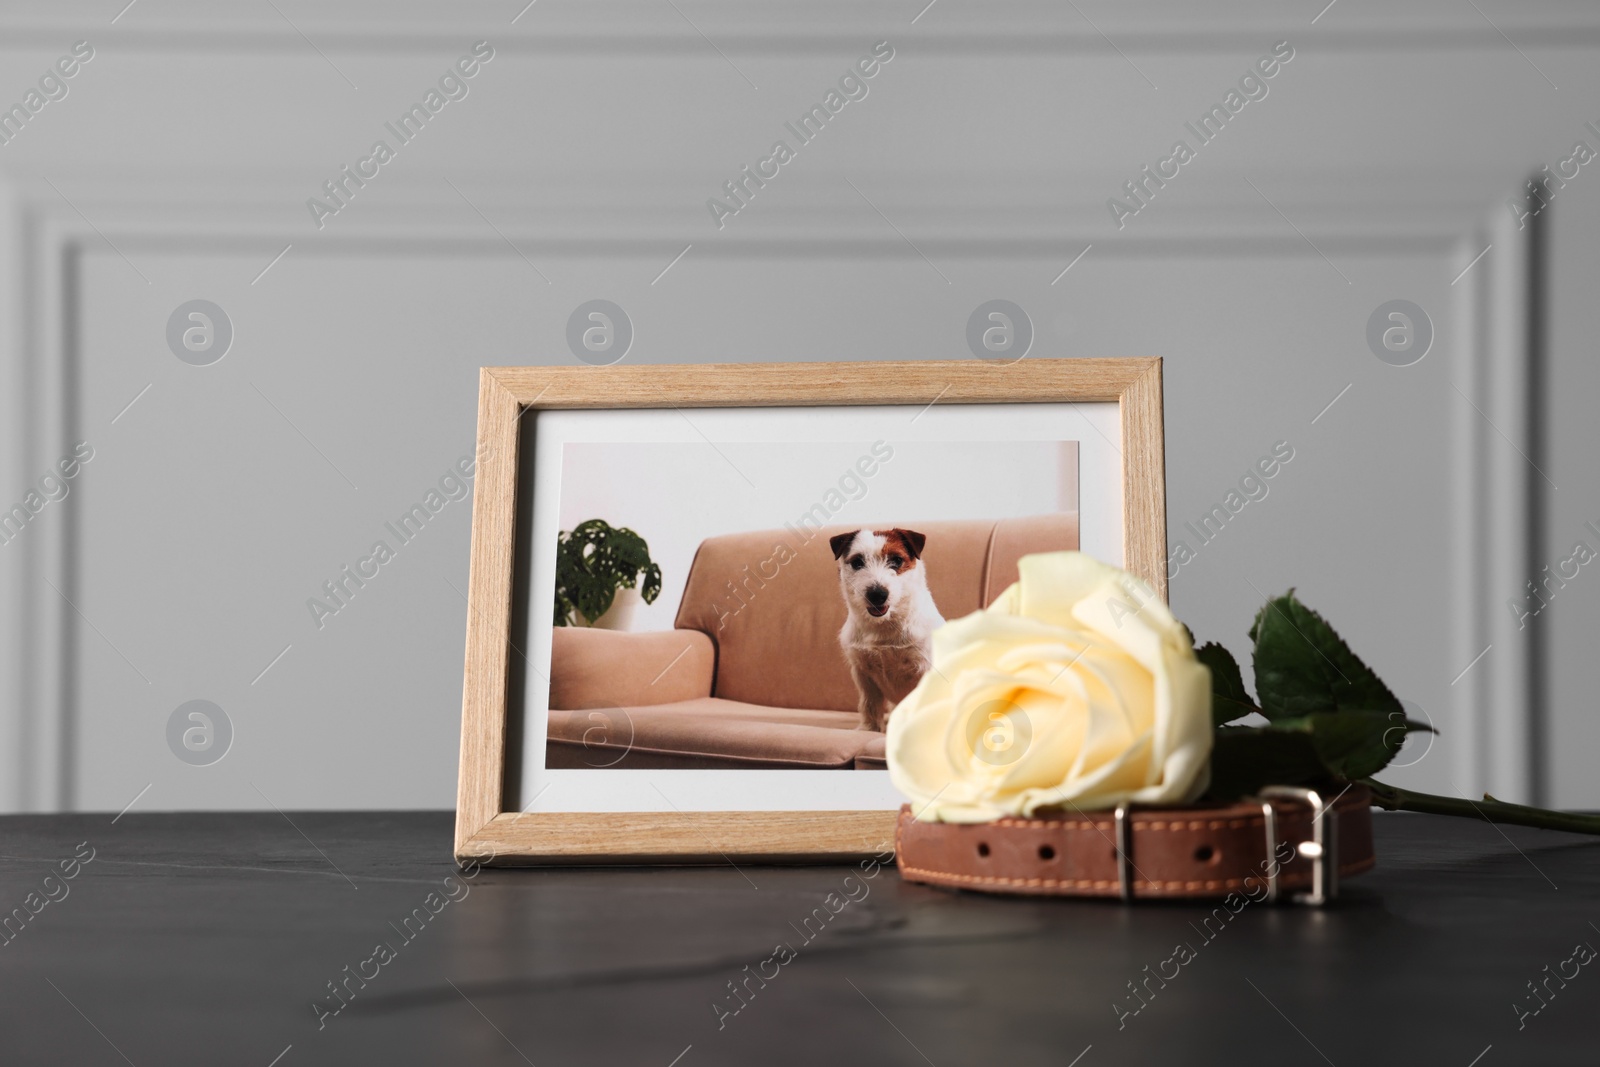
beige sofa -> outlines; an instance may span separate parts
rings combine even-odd
[[[836,637],[846,617],[828,537],[857,527],[836,526],[815,531],[786,529],[721,536],[703,541],[693,563],[672,631],[636,633],[565,627],[553,628],[547,766],[559,768],[723,768],[881,769],[884,765],[882,733],[857,730],[856,693]],[[944,618],[956,619],[988,604],[1016,580],[1018,560],[1025,554],[1079,547],[1076,512],[994,521],[900,523],[927,534],[923,558],[930,590]]]

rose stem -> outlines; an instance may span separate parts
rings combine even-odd
[[[1362,780],[1372,792],[1372,805],[1386,810],[1409,811],[1472,818],[1481,818],[1491,822],[1520,825],[1595,835],[1600,835],[1600,816],[1561,812],[1502,802],[1485,793],[1482,801],[1428,794],[1386,785],[1369,778]]]

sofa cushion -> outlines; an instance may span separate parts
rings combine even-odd
[[[549,707],[575,709],[668,703],[711,695],[716,650],[710,638],[700,631],[679,629],[669,631],[631,632],[564,626],[552,628],[552,640]]]
[[[546,766],[554,768],[774,768],[853,769],[857,756],[881,733],[855,730],[856,712],[762,706],[715,698],[701,698],[661,704],[581,710],[550,710]]]
[[[856,758],[854,765],[856,769],[887,770],[886,751],[886,736],[879,734],[866,744]]]
[[[993,602],[1010,586],[1019,580],[1019,561],[1025,555],[1080,547],[1078,513],[1074,511],[1001,520],[995,523],[987,559],[983,598],[985,606]]]
[[[834,534],[860,528],[882,528],[896,523],[801,527],[716,536],[703,542],[693,563],[675,625],[708,633],[718,646],[715,697],[754,704],[854,711],[858,698],[837,638],[847,614],[840,594],[837,565],[827,541]],[[1028,519],[991,521],[899,522],[928,536],[923,555],[929,589],[943,617],[952,620],[987,605],[1005,586],[990,588],[992,576],[1015,575],[1016,558],[1024,551],[1077,548],[1077,513],[1063,513]]]

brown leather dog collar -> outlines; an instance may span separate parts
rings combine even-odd
[[[1269,789],[1260,797],[1231,804],[1173,809],[1127,809],[1031,818],[1010,817],[983,824],[918,822],[907,805],[901,809],[896,835],[897,866],[906,880],[945,887],[1015,894],[1150,898],[1213,898],[1236,893],[1256,899],[1310,889],[1313,904],[1336,893],[1337,880],[1363,872],[1375,865],[1368,791],[1363,785],[1352,785],[1331,802],[1319,835],[1313,821],[1314,804],[1326,800],[1305,790]]]

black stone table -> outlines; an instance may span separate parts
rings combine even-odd
[[[14,910],[0,954],[0,1063],[73,1065],[576,1064],[700,1067],[711,1064],[1101,1067],[1107,1064],[1559,1065],[1600,1064],[1600,965],[1578,962],[1600,943],[1600,839],[1425,816],[1376,815],[1380,868],[1350,883],[1336,910],[1250,905],[1223,923],[1205,906],[1010,899],[936,891],[851,867],[493,870],[458,876],[450,860],[449,814],[257,814],[130,814],[0,818],[0,909]]]

